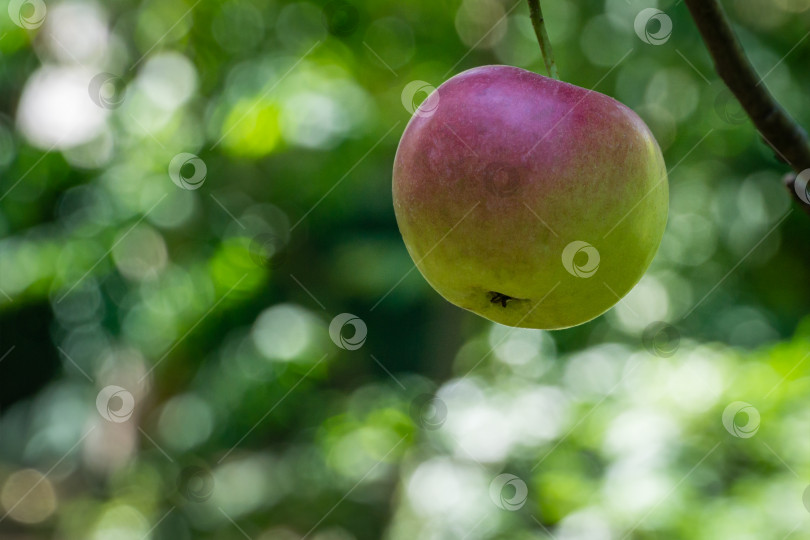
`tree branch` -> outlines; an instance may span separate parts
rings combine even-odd
[[[797,174],[810,167],[810,144],[806,133],[775,100],[756,73],[747,58],[731,28],[722,8],[717,0],[684,0],[713,60],[716,71],[740,103],[764,140],[783,161],[790,165]],[[785,182],[793,198],[810,214],[810,205],[801,199],[793,188],[794,182],[789,180]]]
[[[544,61],[549,77],[559,80],[554,56],[552,46],[545,27],[544,19],[540,5],[539,0],[528,0],[530,12],[530,16],[535,33],[539,43]]]

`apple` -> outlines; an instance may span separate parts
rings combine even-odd
[[[398,226],[409,254],[428,283],[449,302],[501,324],[525,328],[560,329],[588,322],[613,306],[640,280],[658,249],[667,220],[668,206],[667,174],[661,151],[649,128],[631,109],[603,94],[510,66],[484,66],[465,71],[446,81],[416,109],[399,142],[393,169],[393,201]]]

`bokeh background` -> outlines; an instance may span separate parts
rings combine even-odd
[[[590,323],[564,331],[517,330],[499,326],[445,303],[414,269],[397,231],[389,188],[396,144],[415,107],[442,81],[470,67],[500,62],[544,72],[524,0],[311,1],[193,0],[3,0],[0,22],[0,539],[163,539],[338,540],[393,539],[790,539],[810,536],[810,336],[809,221],[779,182],[787,168],[774,157],[720,82],[682,3],[662,0],[547,1],[543,7],[563,80],[616,97],[644,117],[660,142],[670,171],[671,209],[663,244],[648,274],[619,305]],[[762,81],[804,126],[809,126],[810,0],[730,0],[723,2]]]

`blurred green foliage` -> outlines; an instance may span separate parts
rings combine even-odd
[[[670,169],[671,211],[664,242],[647,276],[615,309],[584,326],[554,333],[503,328],[450,306],[429,288],[411,263],[397,232],[390,199],[390,171],[398,138],[424,92],[402,93],[413,80],[434,86],[466,68],[503,62],[542,73],[542,62],[523,0],[416,0],[403,4],[355,0],[326,2],[134,0],[37,2],[7,1],[0,13],[0,535],[9,539],[456,539],[788,539],[808,536],[810,338],[807,216],[795,210],[779,179],[784,170],[719,81],[682,2],[657,2],[672,25],[672,33],[653,45],[633,28],[639,12],[657,3],[628,0],[546,1],[543,7],[563,80],[611,95],[636,110],[656,133]],[[740,0],[725,3],[743,44],[768,88],[802,124],[809,127],[809,0]],[[330,324],[343,312],[357,317],[331,331]],[[644,31],[660,36],[663,26],[652,20]]]

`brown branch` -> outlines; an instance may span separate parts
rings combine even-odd
[[[788,164],[797,174],[810,167],[810,144],[806,133],[775,100],[756,73],[751,65],[731,28],[722,8],[717,0],[684,0],[714,62],[716,71],[740,103],[764,140],[782,160]],[[793,198],[810,214],[810,206],[801,199],[793,188],[793,182],[789,180],[786,184]]]

